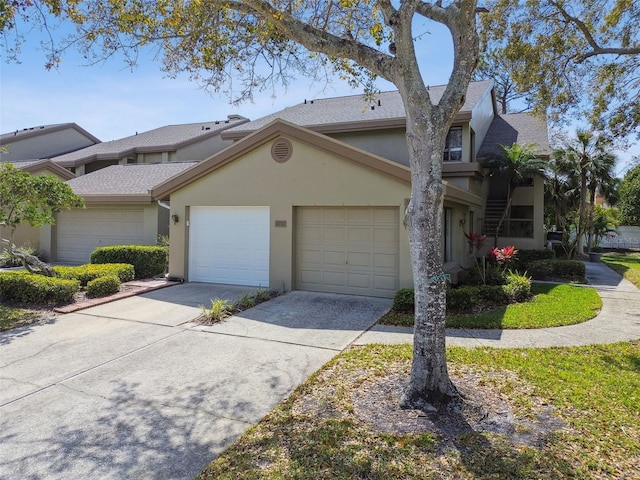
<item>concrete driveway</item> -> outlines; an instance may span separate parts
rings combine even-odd
[[[213,326],[202,326],[191,322],[200,312],[199,306],[217,297],[236,299],[256,289],[202,284],[183,284],[59,317],[55,321],[0,334],[0,478],[5,479],[190,479],[243,432],[258,421],[311,374],[368,329],[390,306],[391,300],[293,291]]]

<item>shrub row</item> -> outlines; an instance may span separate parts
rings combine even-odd
[[[535,261],[529,264],[527,272],[533,279],[540,280],[553,280],[557,279],[566,280],[580,280],[584,279],[586,271],[584,263],[574,260],[541,260]]]
[[[498,306],[516,302],[526,301],[531,295],[531,280],[526,276],[510,271],[505,277],[505,285],[489,285],[465,286],[447,289],[447,310],[459,312],[467,312],[472,310],[474,306]],[[392,309],[399,312],[414,312],[414,290],[409,288],[399,289],[394,298]]]
[[[127,245],[117,246],[100,247],[92,251],[91,257],[91,264],[119,263],[131,264],[135,268],[135,279],[150,278],[164,273],[167,260],[167,252],[163,247],[155,246]]]
[[[114,264],[89,264],[78,266],[58,266],[52,267],[59,277],[65,279],[77,279],[80,283],[81,287],[85,287],[92,281],[98,278],[108,276],[114,276],[118,278],[120,282],[126,282],[134,279],[134,268],[131,264],[118,263]]]
[[[530,264],[540,260],[552,260],[556,258],[556,254],[553,250],[543,249],[537,249],[533,250],[518,250],[518,253],[509,265],[509,268],[523,273],[528,270]]]
[[[71,302],[76,294],[80,290],[80,285],[78,280],[56,278],[33,274],[25,271],[19,271],[15,272],[4,272],[0,273],[0,300],[7,301],[7,300],[24,303],[54,305]]]

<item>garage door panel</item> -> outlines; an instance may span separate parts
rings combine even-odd
[[[338,271],[324,271],[323,276],[323,284],[329,286],[342,287],[346,285],[345,282],[346,276],[344,272]]]
[[[319,215],[324,223],[329,223],[334,222],[343,224],[347,222],[348,218],[348,212],[344,209],[323,209]]]
[[[397,290],[397,277],[395,276],[374,275],[373,278],[374,284],[374,288],[377,290],[389,292],[389,296],[393,296]]]
[[[340,243],[344,243],[347,238],[347,233],[344,227],[325,227],[322,231],[321,239],[325,242]]]
[[[350,267],[363,267],[368,268],[372,267],[371,254],[360,252],[350,252],[347,256],[347,262]]]
[[[374,221],[373,217],[373,213],[371,209],[365,208],[347,208],[347,219],[349,224],[360,223],[365,223],[370,224]]]
[[[296,276],[297,288],[311,290],[391,297],[397,289],[399,272],[399,209],[392,207],[299,207],[296,211]]]
[[[323,264],[327,265],[336,266],[345,266],[345,252],[341,251],[325,251],[322,256]]]
[[[385,254],[377,253],[373,255],[373,267],[377,270],[384,269],[388,269],[389,271],[396,272],[399,266],[398,263],[398,256],[395,254]]]
[[[372,232],[372,228],[352,228],[354,227],[348,229],[348,239],[350,246],[358,243],[368,245],[372,244],[373,237]]]
[[[269,207],[202,207],[194,206],[190,210],[189,253],[189,280],[193,281],[269,287]]]
[[[117,209],[92,209],[64,211],[59,213],[56,220],[56,257],[59,262],[70,263],[85,263],[89,261],[92,251],[96,248],[106,246],[128,244],[144,244],[143,228],[144,224],[144,212],[142,208],[119,208]]]

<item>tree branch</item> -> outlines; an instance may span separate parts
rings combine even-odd
[[[575,25],[582,34],[592,50],[581,54],[577,54],[574,58],[577,63],[581,63],[588,58],[599,55],[609,54],[620,55],[635,55],[640,54],[640,47],[614,48],[603,47],[597,42],[584,22],[578,18],[571,15],[561,6],[555,0],[549,0],[550,4],[555,7],[564,19],[569,23]]]
[[[224,1],[223,5],[233,10],[262,16],[275,24],[284,31],[295,41],[301,44],[310,51],[322,53],[331,56],[348,58],[361,65],[377,75],[391,81],[394,76],[394,58],[362,43],[354,39],[340,37],[324,30],[321,30],[295,18],[291,14],[276,10],[270,3],[260,0],[247,0],[242,2],[233,2]]]

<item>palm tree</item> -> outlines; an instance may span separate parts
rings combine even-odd
[[[496,228],[494,239],[494,246],[497,246],[497,241],[501,227],[510,209],[514,189],[525,182],[528,179],[537,176],[544,178],[546,175],[547,162],[539,157],[535,152],[535,145],[531,144],[522,145],[515,143],[510,146],[500,145],[502,152],[501,156],[490,158],[483,162],[483,166],[490,169],[492,175],[496,174],[506,179],[507,185],[507,203],[501,218]]]
[[[572,258],[575,252],[576,244],[576,238],[571,239],[571,232],[577,222],[577,213],[579,209],[580,189],[580,183],[574,172],[579,168],[576,160],[572,158],[567,158],[562,150],[555,150],[548,164],[548,172],[545,184],[545,223],[547,228],[562,232],[562,245],[566,258]]]
[[[568,143],[564,148],[557,151],[558,156],[564,157],[566,164],[573,164],[577,166],[580,182],[580,196],[578,217],[576,227],[576,249],[579,254],[584,253],[584,237],[590,231],[592,220],[588,212],[590,209],[587,200],[590,194],[593,201],[598,186],[610,183],[611,175],[616,157],[609,152],[610,142],[604,137],[588,131],[581,131],[576,132],[576,138]]]
[[[615,203],[615,197],[617,188],[619,181],[614,175],[613,170],[615,166],[617,158],[612,154],[605,154],[593,159],[589,173],[588,186],[588,195],[589,199],[588,216],[587,251],[591,251],[594,243],[594,238],[595,222],[594,218],[596,194],[600,193],[609,204]]]

